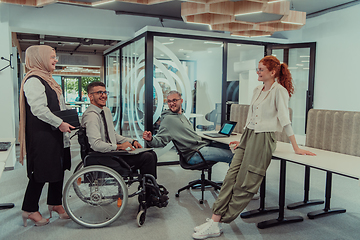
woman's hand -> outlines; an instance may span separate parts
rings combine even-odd
[[[65,122],[62,122],[59,127],[58,127],[61,132],[67,132],[71,133],[71,129],[75,129],[75,127]]]
[[[234,145],[233,149],[237,148],[240,142],[238,141],[233,141],[229,143],[229,147],[231,148],[235,143],[235,147]]]
[[[298,149],[295,150],[295,153],[301,155],[305,155],[316,156],[316,154],[306,150],[298,148]]]

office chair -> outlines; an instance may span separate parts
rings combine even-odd
[[[211,170],[213,165],[217,163],[218,162],[210,161],[206,161],[200,152],[201,151],[195,150],[198,153],[202,159],[203,162],[194,165],[188,164],[182,153],[179,149],[178,145],[174,140],[173,143],[178,153],[180,166],[184,169],[191,170],[198,170],[202,172],[201,175],[201,179],[196,180],[189,182],[189,184],[179,189],[175,196],[178,197],[181,191],[195,187],[196,185],[200,185],[201,187],[202,196],[200,200],[199,201],[200,204],[203,204],[205,187],[210,185],[210,186],[214,187],[215,190],[218,190],[222,187],[218,183],[211,181]],[[205,178],[205,171],[209,172],[208,173],[208,179]]]

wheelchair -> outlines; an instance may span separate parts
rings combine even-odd
[[[137,196],[139,204],[138,213],[136,218],[139,228],[144,224],[146,217],[146,212],[149,207],[154,206],[159,208],[166,207],[168,203],[168,192],[164,186],[158,185],[154,177],[149,174],[139,174],[138,170],[131,168],[121,157],[124,153],[106,153],[92,152],[86,136],[86,129],[81,127],[74,135],[78,135],[78,140],[80,144],[82,161],[79,163],[74,172],[65,185],[64,189],[63,198],[64,209],[73,221],[85,227],[92,228],[98,228],[106,226],[117,220],[121,215],[125,209],[129,198]],[[92,158],[104,159],[106,158],[115,160],[120,163],[121,169],[116,171],[112,168],[101,165],[89,165],[85,164]],[[137,190],[130,194],[128,189],[134,183],[139,183]]]

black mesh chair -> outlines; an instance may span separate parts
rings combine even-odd
[[[210,161],[206,161],[200,151],[196,150],[195,150],[200,156],[203,162],[194,165],[188,164],[182,153],[179,149],[178,145],[174,140],[173,143],[178,153],[180,166],[184,169],[191,170],[196,170],[201,171],[201,178],[193,181],[189,182],[189,184],[179,189],[175,196],[179,197],[180,192],[187,189],[193,188],[200,184],[201,188],[202,196],[198,203],[203,204],[205,187],[210,186],[214,187],[215,190],[219,190],[221,188],[221,184],[219,184],[213,181],[211,181],[211,170],[213,165],[217,163],[218,162]],[[205,171],[209,172],[208,173],[208,177],[206,180],[205,175]]]

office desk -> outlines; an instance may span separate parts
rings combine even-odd
[[[0,151],[0,179],[2,174],[2,173],[5,167],[6,162],[9,156],[10,152],[11,151],[16,139],[14,138],[0,138],[0,141],[3,142],[11,142],[11,145],[7,151]],[[3,203],[5,204],[0,204],[0,210],[3,209],[13,208],[14,206],[14,204],[12,203]]]
[[[275,219],[258,223],[258,228],[265,228],[295,222],[303,221],[303,217],[296,216],[285,218],[284,214],[285,202],[286,163],[287,161],[298,164],[322,170],[327,172],[325,203],[325,209],[308,213],[308,217],[311,219],[328,214],[335,213],[342,213],[346,211],[345,209],[331,209],[330,206],[331,191],[332,173],[356,179],[360,179],[360,158],[355,156],[349,155],[302,146],[301,148],[315,153],[318,156],[307,156],[295,154],[290,143],[277,142],[277,147],[273,154],[273,158],[281,161],[280,165],[279,198],[279,214],[277,219]],[[197,132],[202,138],[227,144],[233,141],[239,141],[241,135],[232,136],[225,138],[213,138],[203,135],[204,132]]]
[[[235,133],[234,133],[228,137],[216,138],[210,137],[203,134],[206,133],[215,133],[220,132],[215,130],[213,131],[205,131],[197,130],[196,133],[201,137],[205,139],[215,141],[220,143],[227,144],[227,146],[230,142],[235,141],[240,141],[241,135],[243,134]]]

